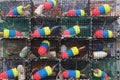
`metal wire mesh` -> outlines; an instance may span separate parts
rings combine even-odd
[[[20,58],[20,53],[23,48],[28,45],[27,40],[25,39],[4,39],[3,42],[4,46],[3,44],[3,57],[8,58],[15,59]],[[26,52],[26,54],[27,54],[27,53]]]
[[[30,36],[30,32],[33,33],[35,29],[42,28],[48,26],[52,31],[50,35],[44,37],[31,39],[31,45],[29,45],[31,48],[32,54],[36,55],[35,59],[37,60],[33,60],[25,59],[29,61],[25,64],[24,60],[19,59],[18,60],[20,51],[26,46],[28,46],[28,40],[24,39],[3,39],[3,41],[0,41],[0,72],[7,70],[13,67],[17,67],[20,64],[25,65],[26,68],[27,78],[26,80],[30,80],[32,75],[37,71],[47,65],[52,66],[59,62],[60,59],[61,63],[58,67],[57,67],[53,73],[54,74],[50,77],[45,78],[44,80],[55,80],[58,75],[58,71],[62,71],[65,69],[77,69],[81,71],[81,73],[85,74],[88,76],[86,77],[81,77],[79,80],[89,79],[94,80],[103,80],[99,78],[95,78],[93,75],[92,70],[98,68],[108,73],[109,79],[110,80],[119,80],[120,78],[120,61],[118,60],[120,57],[120,41],[115,39],[115,38],[119,37],[119,33],[120,31],[118,16],[120,16],[120,11],[119,13],[120,8],[119,4],[120,0],[56,0],[57,2],[57,6],[49,10],[44,10],[42,14],[44,15],[44,17],[36,16],[35,14],[28,18],[22,17],[17,17],[17,16],[13,18],[7,17],[5,17],[10,9],[12,9],[22,4],[23,5],[27,5],[31,0],[0,0],[0,11],[3,11],[3,15],[0,14],[0,33],[1,31],[2,33],[5,28],[10,29],[14,29],[19,30],[22,32],[23,38],[27,38]],[[63,60],[60,56],[61,51],[60,49],[62,45],[64,45],[68,47],[66,48],[70,48],[74,46],[80,47],[85,46],[84,50],[80,51],[79,55],[73,58]],[[98,29],[105,30],[103,29],[110,30],[113,32],[113,38],[109,39],[108,38],[102,39],[104,38],[100,39],[86,40],[86,38],[95,38],[94,32],[95,33]],[[92,10],[104,4],[109,4],[111,9],[111,10],[108,14],[98,15],[101,17],[98,17],[92,16]],[[63,31],[72,27],[76,25],[78,25],[80,29],[80,34],[77,35],[70,38],[66,38],[62,39],[61,38]],[[49,40],[51,45],[49,50],[48,51],[45,56],[40,56],[38,53],[38,48],[43,40]],[[85,17],[68,17],[68,13],[67,12],[72,9],[78,10],[82,9],[85,10]],[[104,51],[108,53],[106,57],[98,60],[93,58],[93,52],[96,51]],[[33,2],[34,3],[28,11],[32,11],[31,9],[33,9],[33,13],[35,12],[34,11],[39,5],[43,5],[47,0],[32,0]],[[42,58],[47,58],[46,57],[50,59],[44,59]],[[26,57],[29,58],[29,55]],[[90,61],[88,61],[89,59],[90,57]],[[31,18],[31,23],[30,21]]]
[[[32,53],[38,57],[42,57],[41,58],[43,57],[52,58],[56,59],[54,58],[58,58],[59,54],[59,44],[58,40],[53,39],[55,38],[49,39],[43,38],[41,39],[33,39],[31,42],[31,49]],[[38,50],[39,47],[43,40],[48,40],[50,43],[50,47],[46,54],[42,56],[39,55]]]
[[[52,67],[60,61],[54,60],[44,59],[40,59],[38,60],[32,60],[31,63],[31,67],[32,73],[31,71],[32,75],[39,70],[45,67],[46,66],[51,66]],[[55,69],[53,70],[53,74],[50,76],[43,79],[46,80],[56,79],[56,77],[59,71],[59,66],[55,67]]]
[[[0,57],[3,57],[3,42],[4,41],[0,40]]]
[[[105,14],[99,16],[119,16],[120,15],[119,8],[120,6],[119,6],[119,0],[90,0],[90,10],[91,10],[91,14],[93,9],[98,8],[100,6],[104,5],[104,4],[109,4],[111,9],[109,13]],[[91,15],[92,15],[92,14]]]
[[[117,37],[116,32],[116,26],[114,25],[114,21],[118,20],[117,19],[117,17],[100,17],[102,18],[96,17],[98,18],[93,18],[92,21],[92,27],[93,33],[93,37],[95,37],[95,34],[97,30],[111,30],[113,34],[112,38],[113,36],[113,38],[116,37]],[[103,33],[102,37],[104,35]],[[104,36],[103,38],[105,38]]]
[[[120,61],[119,60],[115,60],[115,59],[101,59],[101,60],[93,60],[91,61],[91,68],[93,70],[97,68],[101,69],[102,71],[105,71],[108,74],[110,80],[113,80],[114,79],[114,80],[118,80],[119,79],[119,74],[118,74],[119,73],[119,64],[120,64]],[[95,78],[92,73],[91,73],[92,74],[92,80],[102,80],[101,78]],[[92,71],[91,72],[92,72]],[[118,75],[118,76],[117,76]]]
[[[45,27],[49,27],[51,31],[51,34],[47,36],[53,37],[57,37],[60,36],[60,19],[58,18],[51,18],[47,17],[43,17],[41,18],[33,18],[32,21],[32,32],[34,32],[34,30],[39,29],[41,29]],[[45,36],[40,36],[43,37]]]
[[[11,69],[16,68],[16,70],[19,65],[23,65],[25,68],[25,65],[24,60],[20,59],[14,59],[16,60],[12,59],[1,59],[1,61],[0,66],[1,66],[0,70],[0,74],[5,71],[7,71]],[[13,79],[11,80],[17,80],[19,78],[17,77]],[[25,73],[26,75],[26,70]],[[16,74],[18,73],[13,73]],[[19,74],[19,76],[20,76],[20,75]]]
[[[43,10],[43,13],[40,13],[47,17],[60,17],[61,15],[61,8],[60,4],[61,0],[56,0],[56,6],[49,10]],[[42,5],[48,0],[39,0],[41,1],[37,0],[32,0],[34,4],[34,10],[41,5]]]
[[[105,39],[107,40],[96,40],[92,41],[92,47],[91,45],[93,53],[95,51],[102,51],[107,53],[107,56],[106,57],[102,57],[104,58],[115,59],[113,58],[117,59],[119,55],[116,54],[116,46],[117,48],[116,44],[116,40],[114,39],[109,40],[111,39],[109,39]],[[101,53],[101,55],[105,55],[103,54]],[[92,58],[95,59],[95,57]],[[93,57],[93,54],[92,55]],[[99,57],[99,54],[98,55]]]
[[[85,59],[89,57],[85,55],[88,55],[88,52],[89,48],[88,50],[89,45],[89,41],[85,40],[73,39],[63,39],[65,40],[61,40],[61,48],[62,48],[63,44],[66,48],[66,50],[71,49],[73,47],[77,47],[78,49],[84,46],[85,46],[85,48],[79,51],[79,54],[73,57],[69,57],[72,58],[82,59],[81,58]],[[65,48],[64,47],[64,49],[65,49]],[[61,52],[61,51],[60,50],[60,52]],[[85,56],[86,56],[86,57],[85,58]],[[62,49],[61,49],[61,50],[62,50]]]
[[[22,18],[6,18],[4,21],[6,22],[0,23],[0,28],[1,26],[0,31],[1,32],[3,32],[5,28],[6,29],[13,30],[17,30],[21,32],[22,34],[21,38],[22,37],[23,38],[27,38],[28,37],[30,32],[28,31],[30,31],[29,28],[30,30],[29,25],[30,27],[29,23],[29,19],[27,19],[23,17],[24,18],[20,17]],[[2,35],[1,38],[3,37]],[[10,35],[10,34],[9,33],[9,35]]]
[[[8,14],[9,10],[15,8],[20,5],[26,6],[29,2],[30,4],[30,1],[28,0],[1,0],[0,3],[0,9],[4,12],[4,16],[6,16]]]
[[[80,78],[81,79],[89,79],[90,78],[89,73],[90,72],[89,61],[83,60],[72,59],[68,59],[66,60],[62,60],[61,63],[62,68],[61,69],[62,71],[67,70],[80,70],[81,74],[85,74],[87,75],[83,77],[82,75]]]
[[[73,37],[78,38],[88,38],[92,36],[91,33],[91,19],[86,17],[80,17],[82,18],[77,17],[73,18],[67,17],[62,17],[61,20],[61,33],[65,30],[76,25],[78,25],[80,28],[80,32],[77,36],[73,36]]]
[[[73,9],[76,10],[81,10],[81,9],[85,10],[85,16],[88,16],[90,14],[89,9],[89,0],[73,0],[75,1],[71,0],[61,0],[61,6],[62,16],[67,16],[69,15],[65,15],[67,11],[68,13],[68,11]]]

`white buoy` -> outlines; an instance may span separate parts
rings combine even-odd
[[[21,51],[19,54],[20,57],[23,58],[27,56],[28,52],[29,51],[27,46],[25,46]]]
[[[25,69],[23,65],[18,65],[17,69],[18,71],[18,80],[25,80]]]
[[[42,15],[43,11],[43,7],[45,7],[43,5],[39,5],[35,10],[34,13],[38,15],[43,16],[43,13]]]
[[[62,45],[61,48],[61,52],[63,52],[67,50],[67,47],[64,45]]]
[[[103,51],[94,51],[93,54],[94,59],[98,59],[103,58],[107,56],[107,53]]]

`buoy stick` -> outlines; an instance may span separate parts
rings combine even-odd
[[[83,46],[78,49],[81,50],[85,48],[85,46]]]
[[[2,32],[0,32],[0,36],[3,36],[5,34]]]

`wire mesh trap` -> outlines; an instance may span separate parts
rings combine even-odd
[[[76,16],[88,16],[90,14],[89,7],[89,0],[80,0],[82,1],[77,0],[71,1],[73,0],[61,0],[61,6],[62,16],[67,16],[71,17]]]
[[[107,72],[108,78],[110,80],[119,80],[119,74],[120,76],[119,71],[119,67],[120,61],[119,60],[111,59],[103,59],[99,60],[92,60],[90,64],[91,64],[91,70],[98,69],[99,69],[105,72],[106,74]],[[91,73],[92,77],[92,80],[102,80],[102,77],[99,77],[97,78],[93,76],[93,73]],[[93,72],[92,70],[91,72]]]
[[[12,17],[10,16],[14,17],[12,16],[18,16],[22,14],[24,16],[30,16],[31,12],[30,14],[30,6],[28,10],[27,8],[27,5],[30,4],[30,1],[26,0],[6,0],[8,1],[4,0],[1,0],[0,3],[0,8],[3,14],[2,13],[2,17],[7,17],[5,16]],[[22,5],[22,8],[24,5],[24,9],[26,6],[26,10],[24,13],[24,11],[20,9]],[[18,8],[19,8],[19,9],[18,10]]]
[[[73,59],[68,59],[66,60],[62,60],[61,63],[61,69],[62,71],[67,70],[80,70],[81,75],[82,74],[85,74],[85,76],[80,76],[79,80],[80,78],[80,80],[83,79],[84,80],[85,78],[85,80],[90,78],[89,74],[90,72],[89,61],[83,60],[79,59],[81,60]]]
[[[119,3],[120,5],[119,0],[90,0],[90,5],[91,15],[94,16],[119,16],[120,15],[119,8],[120,7]],[[106,10],[103,9],[104,7],[105,9]]]
[[[34,4],[33,12],[34,10],[33,14],[34,12],[34,16],[39,16],[52,17],[60,17],[61,15],[61,8],[60,4],[61,0],[58,0],[52,1],[51,0],[52,4],[49,2],[51,1],[44,0],[40,0],[42,1],[36,0],[32,0]]]
[[[98,17],[97,18],[93,18],[92,21],[92,26],[93,30],[92,28],[93,32],[93,38],[113,38],[117,37],[116,32],[116,26],[114,25],[114,21],[118,20],[117,19],[117,17],[100,17],[102,18]]]
[[[73,18],[69,17],[62,17],[61,20],[61,32],[62,36],[68,37],[71,36],[69,37],[82,38],[88,38],[92,36],[91,33],[92,28],[91,27],[91,19],[86,17],[80,17],[82,18],[76,17]],[[71,29],[75,29],[75,33],[74,30]],[[70,32],[65,31],[67,30]],[[77,29],[76,27],[77,24]]]
[[[8,58],[16,59],[17,58],[26,58],[28,53],[28,47],[27,49],[28,45],[27,40],[25,39],[4,39],[3,42],[4,46],[3,44],[3,57]],[[24,50],[23,51],[23,49],[24,49]]]
[[[102,40],[96,40],[92,41],[92,43],[91,47],[93,52],[92,51],[91,57],[94,59],[101,59],[105,58],[114,59],[115,58],[116,60],[119,56],[120,55],[116,54],[116,48],[117,46],[116,39],[104,39],[106,40],[100,39]]]
[[[20,17],[22,18],[8,18],[4,19],[4,22],[2,23],[0,23],[0,28],[1,26],[0,31],[2,33],[0,37],[3,38],[25,38],[29,37],[29,32],[30,34],[29,27],[30,27],[29,23],[29,19],[24,18]]]
[[[45,59],[38,59],[40,60],[35,61],[37,60],[32,60],[31,63],[31,67],[32,73],[31,71],[32,75],[33,75],[38,71],[42,69],[47,66],[50,66],[51,67],[53,71],[52,70],[52,75],[49,76],[43,79],[44,80],[52,80],[56,79],[56,77],[59,71],[59,65],[57,66],[53,69],[52,67],[58,63],[60,61],[55,60]],[[40,75],[41,77],[42,79],[42,74]],[[31,79],[33,80],[32,77]],[[43,73],[44,75],[44,72]]]
[[[60,36],[60,19],[58,18],[44,17],[40,17],[42,18],[33,18],[32,21],[32,33],[33,33],[32,37],[36,38],[41,37],[49,37],[47,36],[52,37],[56,37]],[[37,33],[35,32],[38,31]],[[38,34],[40,35],[37,35]]]
[[[1,69],[0,74],[0,79],[5,79],[16,80],[20,79],[20,78],[23,79],[25,79],[26,77],[25,78],[26,73],[25,68],[24,60],[20,59],[2,59],[1,64],[0,63],[1,67],[0,71]],[[23,78],[21,78],[21,77],[21,73],[22,75]],[[24,75],[24,76],[23,77],[23,75]]]
[[[45,38],[41,38],[39,39],[35,39],[31,40],[31,50],[34,55],[41,58],[54,58],[54,59],[58,58],[59,52],[59,44],[58,40],[57,40],[54,38],[49,39]]]
[[[68,38],[70,39],[65,39],[61,40],[61,45],[60,49],[61,55],[60,53],[60,58],[65,59],[71,58],[76,59],[88,59],[89,43],[89,41],[87,40],[74,39],[70,38],[72,39]],[[73,53],[71,54],[70,50],[72,50]],[[76,50],[77,51],[77,49],[78,49],[78,52],[79,53],[75,52]],[[67,54],[68,57],[65,56],[65,54]],[[75,51],[74,49],[76,47],[77,48]],[[66,53],[64,53],[65,51]]]

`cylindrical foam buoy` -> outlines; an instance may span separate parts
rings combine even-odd
[[[18,77],[18,72],[16,68],[14,68],[7,71],[3,71],[5,72],[0,73],[0,79],[13,79],[17,77]]]
[[[48,50],[50,46],[50,42],[48,40],[44,40],[44,42],[43,40],[39,48],[38,47],[38,51],[39,55],[45,55]]]
[[[45,11],[46,10],[50,10],[52,8],[56,6],[56,0],[49,0],[43,4],[44,6]]]
[[[27,56],[29,49],[26,45],[20,52],[19,55],[21,58],[25,58]]]
[[[97,30],[94,35],[95,35],[96,38],[112,38],[113,36],[113,32],[110,30]]]
[[[71,9],[73,10],[69,10],[67,14],[69,16],[85,16],[85,11],[81,9],[82,10],[77,10]]]
[[[43,69],[41,69],[34,74],[33,76],[33,80],[40,80],[47,77],[47,76],[51,76],[53,72],[51,67],[49,66],[44,67]]]
[[[19,6],[13,9],[8,12],[8,16],[11,16],[20,15],[24,14],[24,6]]]
[[[26,5],[28,6],[23,6],[21,5],[17,7],[12,9],[8,12],[7,16],[11,16],[12,17],[13,16],[22,15],[26,12],[24,11],[27,10],[30,6],[30,4]]]
[[[79,49],[76,47],[72,47],[72,48],[65,51],[61,53],[61,58],[65,59],[75,56],[79,54]]]
[[[21,35],[23,34],[19,31],[15,30],[4,29],[4,38],[13,37],[23,36]]]
[[[93,54],[94,59],[98,59],[103,58],[107,56],[107,53],[103,51],[94,51]]]
[[[108,74],[105,72],[99,69],[95,69],[93,72],[93,76],[97,78],[108,78]]]
[[[71,36],[72,35],[78,35],[80,32],[80,27],[78,25],[74,25],[76,26],[71,27],[68,29],[64,31],[63,30],[62,36],[67,37]]]
[[[77,79],[81,78],[80,77],[80,71],[78,70],[66,70],[62,72],[62,77],[66,79],[72,78]]]
[[[111,10],[110,6],[108,4],[104,4],[104,5],[98,7],[92,10],[92,15],[95,16],[99,16],[104,14],[108,14]]]
[[[50,35],[51,33],[51,31],[49,27],[43,27],[45,28],[38,29],[33,32],[33,37],[37,37]]]

